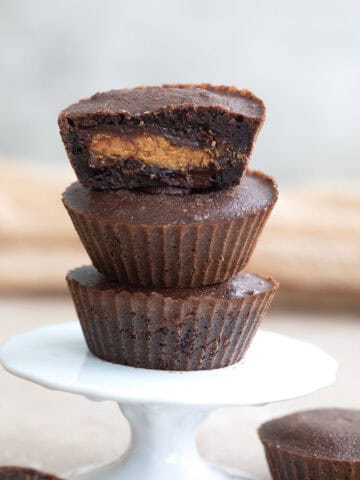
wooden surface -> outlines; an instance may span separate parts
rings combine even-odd
[[[77,467],[110,461],[126,450],[131,435],[126,420],[119,414],[116,404],[109,402],[97,403],[74,395],[51,391],[11,376],[0,370],[0,464],[10,464],[27,465],[44,469],[59,474],[65,474]],[[313,342],[337,358],[340,364],[338,380],[335,386],[302,399],[259,408],[225,409],[215,412],[203,426],[197,437],[200,453],[209,460],[232,466],[240,466],[257,475],[260,480],[270,479],[262,450],[256,435],[256,426],[268,418],[299,409],[327,405],[360,407],[360,384],[357,373],[360,362],[359,340],[360,336],[360,319],[358,315],[333,314],[276,312],[272,311],[263,324],[265,328]],[[10,336],[46,324],[74,320],[75,316],[69,299],[34,298],[15,297],[0,299],[0,341]]]

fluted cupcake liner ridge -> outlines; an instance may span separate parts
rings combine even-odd
[[[322,458],[314,455],[313,457],[305,456],[281,449],[278,445],[269,443],[262,439],[268,464],[273,480],[351,480],[360,479],[360,462],[352,463],[344,461],[334,461],[330,459]]]
[[[222,282],[233,277],[245,267],[254,249],[263,227],[271,211],[272,206],[253,214],[229,221],[220,221],[216,223],[209,223],[178,225],[146,225],[118,224],[103,220],[99,221],[96,217],[87,215],[67,208],[77,232],[95,267],[109,278],[124,284],[164,288],[175,287],[179,288],[203,286]]]
[[[228,366],[241,360],[250,344],[263,316],[270,304],[277,287],[274,283],[274,289],[239,298],[229,299],[198,298],[190,296],[182,299],[169,298],[162,294],[124,291],[118,292],[96,290],[81,284],[68,277],[68,283],[88,348],[95,356],[110,362],[144,368],[174,370],[189,370],[212,369]]]

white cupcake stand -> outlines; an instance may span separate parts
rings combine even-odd
[[[212,371],[176,372],[149,370],[111,364],[98,359],[88,352],[79,324],[72,322],[42,328],[16,336],[6,342],[0,350],[1,361],[6,370],[13,374],[49,388],[83,395],[93,400],[115,400],[130,423],[132,430],[132,444],[127,454],[117,462],[107,467],[82,475],[77,475],[71,478],[91,480],[223,480],[233,478],[253,478],[245,473],[226,470],[222,467],[207,464],[199,455],[195,443],[195,435],[199,425],[214,408],[228,406],[257,406],[305,395],[331,384],[335,381],[337,365],[334,360],[315,346],[267,331],[258,332],[244,360],[236,365]]]

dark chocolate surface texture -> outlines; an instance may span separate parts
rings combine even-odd
[[[72,184],[65,192],[63,197],[65,205],[76,211],[96,217],[101,221],[108,219],[126,224],[171,225],[209,223],[230,220],[255,214],[262,210],[272,206],[275,202],[278,194],[276,185],[272,178],[261,173],[248,171],[240,185],[224,190],[188,195],[154,195],[139,191],[130,191],[124,190],[103,192],[89,191],[78,183]]]
[[[238,90],[233,87],[216,87],[205,85],[175,85],[116,90],[97,94],[72,105],[62,112],[59,117],[60,131],[70,160],[80,181],[84,186],[99,189],[138,188],[151,190],[179,188],[187,191],[226,187],[239,183],[247,165],[257,135],[264,121],[265,109],[263,102],[247,90]]]
[[[114,293],[127,292],[131,294],[138,293],[146,295],[158,294],[165,298],[174,299],[190,299],[193,297],[204,299],[221,300],[228,300],[234,298],[251,296],[268,291],[273,289],[278,284],[274,280],[246,272],[241,272],[234,278],[225,282],[213,285],[195,288],[170,288],[166,289],[140,288],[132,286],[122,286],[115,282],[110,280],[98,271],[92,266],[84,266],[70,271],[66,277],[71,281],[80,282],[83,286],[100,291],[110,291]]]
[[[337,462],[360,462],[360,410],[330,409],[319,409],[296,413],[288,416],[273,420],[262,425],[259,431],[260,438],[267,444],[280,450],[305,457],[330,460]]]

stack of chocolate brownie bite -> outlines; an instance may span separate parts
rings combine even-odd
[[[194,370],[224,367],[239,361],[244,355],[277,289],[277,284],[274,280],[243,271],[255,246],[264,225],[277,199],[278,192],[274,180],[262,173],[246,169],[256,138],[265,118],[264,103],[247,90],[204,85],[172,85],[115,90],[98,94],[67,107],[59,116],[60,131],[68,155],[79,181],[68,187],[63,196],[64,204],[93,264],[70,271],[67,280],[88,347],[94,355],[110,362],[151,369]]]

